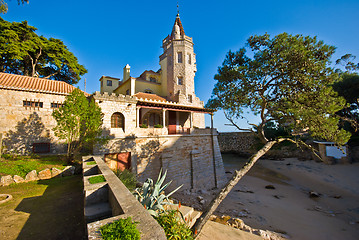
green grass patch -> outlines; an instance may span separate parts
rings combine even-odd
[[[94,161],[90,161],[89,163],[88,161],[86,165],[96,165],[96,162]]]
[[[129,190],[130,191],[132,192],[136,187],[136,184],[137,182],[135,174],[134,174],[130,171],[126,169],[125,170],[121,172],[122,171],[117,171],[116,175]]]
[[[172,211],[168,211],[162,214],[155,218],[164,230],[166,234],[167,239],[183,239],[190,240],[194,239],[192,233],[191,229],[186,225],[184,223],[180,222],[180,217],[178,211],[174,210]]]
[[[106,180],[103,175],[98,175],[100,176],[94,176],[89,178],[88,180],[90,183],[91,184],[99,183],[103,182],[107,181]]]
[[[24,178],[29,171],[35,170],[38,172],[47,168],[51,169],[53,167],[63,170],[67,164],[64,156],[58,155],[40,156],[34,155],[29,156],[17,156],[10,158],[6,158],[0,157],[0,176],[9,175],[18,175]]]
[[[132,221],[131,217],[129,217],[125,219],[120,219],[109,224],[102,226],[100,229],[102,237],[105,240],[139,240],[140,238],[140,233],[136,225],[139,223],[135,222],[132,222]]]

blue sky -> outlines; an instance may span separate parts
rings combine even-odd
[[[140,1],[119,1],[112,0],[102,1],[66,0],[60,1],[30,0],[29,4],[18,6],[16,0],[8,1],[9,9],[8,13],[1,16],[5,20],[18,22],[27,20],[29,24],[38,28],[37,34],[61,39],[77,57],[80,63],[88,69],[88,73],[84,76],[78,85],[82,90],[84,86],[83,79],[87,79],[87,92],[99,91],[99,78],[103,75],[122,78],[122,69],[127,63],[131,65],[131,75],[137,77],[145,70],[159,70],[159,56],[162,52],[161,45],[162,40],[170,33],[175,19],[177,1],[166,0]],[[209,98],[215,83],[213,77],[228,51],[234,51],[244,46],[246,39],[251,35],[268,33],[274,35],[284,32],[314,36],[328,44],[336,46],[337,50],[333,61],[345,54],[350,53],[357,56],[359,62],[359,27],[358,22],[359,0],[316,0],[286,1],[282,0],[250,1],[228,0],[217,1],[211,0],[204,1],[184,0],[179,2],[180,6],[180,16],[186,35],[193,38],[198,70],[195,77],[196,95],[206,103]],[[215,126],[220,131],[234,131],[233,127],[224,125],[227,121],[219,111],[215,116]],[[248,119],[256,122],[255,118],[248,114]],[[247,122],[243,121],[239,124],[245,128]]]

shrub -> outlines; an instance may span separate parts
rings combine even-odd
[[[137,222],[132,222],[132,221],[131,217],[129,217],[125,219],[120,219],[110,224],[105,225],[100,228],[101,235],[104,240],[139,240],[140,238],[140,233],[138,229],[136,228]]]
[[[154,125],[154,128],[163,128],[163,125],[161,124],[158,124]]]
[[[148,125],[146,124],[142,124],[141,123],[140,128],[148,128]]]
[[[122,182],[131,192],[136,188],[136,184],[137,182],[135,174],[134,174],[130,171],[126,169],[122,172],[118,170],[116,174],[117,176]]]
[[[89,161],[91,162],[87,162],[87,165],[96,165],[96,162],[94,161]]]
[[[155,217],[155,218],[165,231],[167,239],[185,239],[187,240],[194,239],[191,231],[188,226],[181,222],[180,221],[178,214],[179,216],[179,211],[175,210],[171,210],[173,211],[168,211],[161,214],[157,217]]]
[[[104,182],[106,181],[103,175],[98,175],[100,176],[94,176],[89,178],[88,180],[90,183],[91,184],[99,183]]]

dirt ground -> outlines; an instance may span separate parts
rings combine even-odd
[[[215,213],[219,216],[226,215],[241,219],[248,225],[254,228],[274,231],[285,234],[290,239],[336,240],[341,239],[351,240],[358,239],[359,233],[359,163],[344,165],[328,165],[311,161],[300,161],[296,159],[285,159],[281,161],[260,160],[238,184],[221,204]],[[197,192],[182,192],[176,196],[183,204],[193,206],[200,210],[204,208],[214,196],[215,192],[210,190],[201,190]],[[234,155],[223,155],[224,163],[228,178],[243,164],[244,160]],[[205,198],[201,205],[199,196]],[[309,192],[313,192],[312,197]]]
[[[11,194],[14,198],[10,201],[0,205],[0,239],[10,240],[15,239],[38,240],[43,239],[50,240],[84,239],[85,234],[83,214],[83,193],[82,178],[80,174],[73,176],[18,184],[14,184],[4,187],[0,187],[0,194]]]

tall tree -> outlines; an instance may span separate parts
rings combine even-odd
[[[8,8],[7,4],[5,0],[0,0],[0,14],[3,13],[3,14],[7,13]],[[21,5],[19,4],[29,3],[29,0],[18,0],[18,4]]]
[[[100,108],[92,97],[89,101],[85,96],[84,93],[78,89],[75,89],[71,94],[67,96],[62,107],[54,111],[52,115],[57,122],[57,126],[54,129],[55,135],[61,139],[65,140],[68,146],[67,151],[68,159],[72,161],[72,156],[76,153],[87,143],[94,144],[98,139],[101,134],[102,130],[103,115]]]
[[[49,78],[55,80],[64,81],[70,84],[75,84],[80,80],[80,76],[84,75],[87,71],[84,66],[79,64],[77,58],[68,49],[61,40],[52,38],[48,39],[42,36],[38,36],[35,32],[37,30],[35,27],[28,25],[27,20],[20,23],[15,22],[11,23],[0,18],[0,71],[4,72],[37,77]]]
[[[210,203],[193,227],[194,233],[198,234],[211,215],[222,201],[243,176],[247,173],[260,157],[264,155],[273,145],[286,140],[312,148],[299,139],[299,134],[310,134],[313,138],[326,140],[335,142],[340,145],[345,143],[351,135],[338,127],[339,118],[335,113],[346,106],[345,100],[337,95],[330,86],[338,80],[338,76],[330,66],[330,58],[335,51],[335,47],[327,45],[313,37],[298,35],[293,36],[286,33],[282,33],[272,38],[267,34],[260,36],[251,36],[247,41],[247,46],[236,52],[229,52],[215,77],[216,82],[211,98],[205,107],[216,109],[222,109],[230,122],[240,130],[244,130],[236,123],[236,118],[240,118],[244,110],[250,110],[256,115],[260,115],[260,124],[250,123],[254,128],[249,129],[262,141],[264,146],[259,151],[249,158],[247,164],[241,169],[235,172],[232,178]],[[286,125],[291,131],[292,137],[284,137],[278,136],[268,140],[264,130],[267,123],[273,121],[279,124]],[[247,49],[251,52],[247,55]]]

